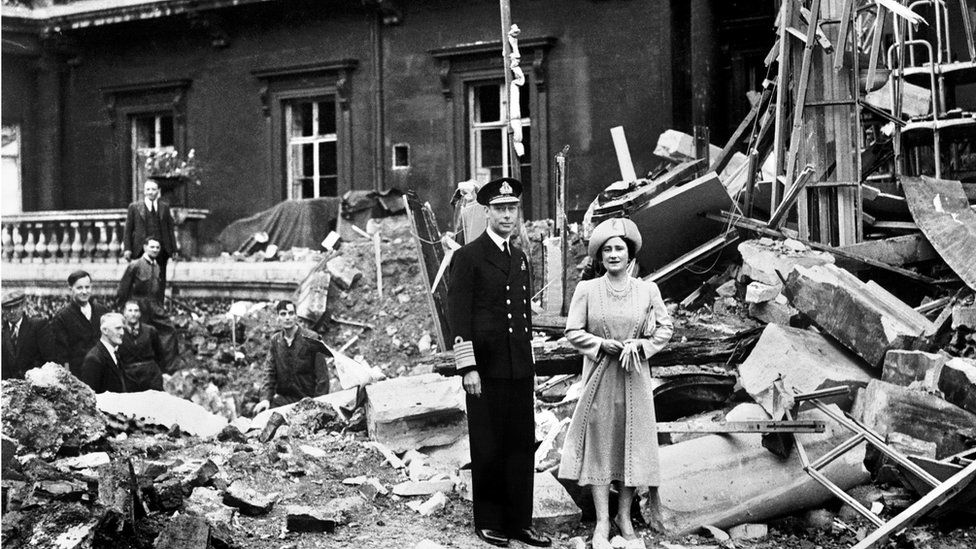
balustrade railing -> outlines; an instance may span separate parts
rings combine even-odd
[[[36,263],[103,262],[115,263],[122,261],[126,209],[105,209],[101,210],[73,210],[33,212],[2,217],[2,234],[0,240],[3,262]],[[183,255],[192,255],[195,250],[195,224],[210,214],[207,209],[173,208],[174,225]]]

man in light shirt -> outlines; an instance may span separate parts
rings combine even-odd
[[[100,326],[101,337],[84,358],[79,377],[84,382],[90,386],[96,393],[107,392],[114,392],[118,393],[127,392],[127,386],[118,355],[118,349],[122,342],[124,333],[124,316],[118,313],[107,313],[101,317]]]

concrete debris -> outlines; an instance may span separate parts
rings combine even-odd
[[[976,361],[962,358],[953,358],[943,365],[938,376],[937,386],[946,400],[976,415]]]
[[[289,532],[324,532],[331,533],[335,531],[338,521],[334,514],[324,508],[320,508],[308,506],[288,506],[286,509],[286,527]]]
[[[914,390],[874,379],[856,396],[852,414],[857,419],[883,436],[893,432],[899,432],[924,441],[934,442],[937,446],[937,458],[941,459],[967,449],[967,445],[961,432],[976,429],[976,415],[960,408],[932,394]]]
[[[766,524],[746,523],[731,527],[729,530],[729,536],[734,540],[758,540],[767,537],[768,533],[768,527]]]
[[[85,549],[92,546],[97,525],[93,523],[71,526],[57,536],[53,541],[52,547],[56,549]],[[32,537],[32,542],[36,539]]]
[[[771,324],[778,324],[786,326],[792,325],[799,313],[795,308],[790,305],[781,293],[777,297],[770,301],[759,303],[751,303],[748,307],[748,315],[764,323]]]
[[[210,413],[201,406],[162,391],[151,390],[135,393],[100,393],[96,395],[98,408],[104,413],[134,418],[149,424],[159,425],[167,427],[178,426],[182,432],[205,438],[215,436],[228,424],[227,418]]]
[[[313,458],[318,459],[322,459],[326,458],[328,454],[326,451],[316,447],[308,445],[300,445],[299,450],[306,455]]]
[[[308,438],[319,431],[330,428],[341,429],[342,424],[336,411],[328,404],[309,398],[304,398],[298,402],[284,414],[289,427],[289,436],[296,438]]]
[[[441,492],[449,492],[454,490],[454,481],[448,479],[446,480],[406,481],[396,485],[392,489],[393,494],[404,497],[421,496],[426,496]]]
[[[783,419],[784,410],[792,406],[792,391],[804,393],[827,387],[843,385],[854,387],[864,387],[873,377],[858,358],[836,343],[815,332],[772,324],[768,324],[752,351],[738,369],[740,381],[744,390],[776,420]],[[850,409],[852,395],[823,401],[836,403],[844,410]]]
[[[828,253],[811,250],[796,241],[778,241],[768,238],[763,238],[741,242],[737,247],[742,259],[742,263],[738,276],[740,283],[746,284],[753,281],[778,289],[773,297],[778,293],[782,286],[779,274],[785,278],[796,266],[814,266],[834,263],[834,257]]]
[[[558,466],[564,441],[572,418],[565,418],[551,426],[542,441],[537,448],[535,454],[535,465],[536,471],[545,471],[550,469],[555,466]]]
[[[378,478],[370,477],[359,484],[359,494],[364,497],[368,502],[380,495],[386,496],[390,491],[380,482]]]
[[[775,300],[781,294],[781,285],[770,285],[756,281],[751,281],[746,287],[745,302],[749,304],[755,304],[767,302]]]
[[[407,502],[407,506],[418,513],[424,516],[428,516],[434,514],[443,509],[447,502],[447,498],[443,492],[437,492],[430,498],[422,503],[416,500]]]
[[[223,503],[229,506],[239,509],[242,514],[252,516],[267,514],[272,508],[277,498],[273,495],[260,493],[240,480],[235,480],[227,488],[224,492]]]
[[[199,517],[184,514],[177,516],[168,523],[156,539],[153,545],[154,549],[209,549],[211,541],[211,527],[205,520]]]
[[[446,549],[443,545],[439,544],[428,539],[424,539],[419,542],[415,545],[413,549]]]
[[[462,498],[470,502],[473,501],[472,486],[472,474],[470,469],[462,469],[458,471],[459,482],[457,487],[458,491]]]
[[[283,415],[277,411],[273,411],[259,434],[258,439],[261,443],[266,443],[273,439],[278,431],[286,422],[286,421]]]
[[[406,467],[406,464],[387,446],[379,442],[373,441],[375,442],[364,443],[369,447],[376,449],[384,458],[389,465],[396,469],[401,469]]]
[[[808,267],[798,266],[788,275],[787,288],[792,304],[824,331],[863,359],[871,366],[880,369],[887,351],[894,349],[908,349],[934,332],[934,325],[926,318],[874,282],[864,283],[847,271],[831,265]]]
[[[216,436],[217,440],[221,442],[232,442],[243,443],[247,440],[241,429],[236,424],[227,424]]]
[[[762,520],[812,507],[831,499],[832,493],[803,472],[802,466],[795,451],[786,460],[775,456],[763,447],[760,437],[732,434],[728,435],[712,435],[661,447],[661,484],[658,490],[660,504],[652,516],[644,516],[647,521],[659,521],[665,532],[677,535],[691,533],[704,523],[723,528],[749,521]],[[803,444],[810,459],[816,459],[848,438],[850,434],[818,410],[799,413],[797,419],[826,421],[827,429],[824,433],[795,435]],[[863,465],[865,447],[861,445],[838,458],[822,471],[833,482],[844,490],[867,481],[869,476]],[[750,415],[757,419],[770,419],[759,405],[743,404],[736,408],[751,407]]]
[[[110,458],[107,452],[94,452],[79,456],[57,460],[54,465],[63,470],[67,470],[72,469],[76,470],[83,469],[94,469],[110,463]]]
[[[235,517],[238,509],[224,505],[222,497],[218,491],[212,488],[202,487],[193,488],[192,493],[185,503],[185,508],[187,512],[203,518],[211,525],[216,526],[233,527]]]
[[[335,256],[327,262],[327,268],[332,280],[337,286],[343,290],[349,290],[357,281],[363,277],[363,273],[352,262],[349,258],[342,256]]]
[[[184,496],[183,485],[179,478],[170,477],[153,482],[152,488],[152,496],[150,500],[150,506],[163,511],[174,511],[179,509],[183,506]]]
[[[344,418],[348,417],[347,412],[355,406],[357,393],[357,389],[347,389],[312,398],[313,401],[325,404],[331,407],[336,413],[338,417]],[[247,426],[246,431],[261,431],[266,427],[269,420],[274,414],[279,414],[284,418],[297,403],[287,405],[278,407],[263,411],[255,416]]]
[[[423,447],[450,444],[467,434],[467,424],[465,414],[464,394],[459,376],[445,378],[435,373],[415,376],[402,377],[384,381],[367,386],[366,418],[368,431],[371,438],[386,445],[396,453]]]
[[[208,486],[212,485],[213,481],[220,471],[219,467],[211,460],[207,459],[198,464],[188,464],[192,469],[188,474],[183,477],[182,482],[188,488]]]
[[[45,458],[51,458],[63,450],[80,448],[106,436],[106,418],[97,410],[95,392],[63,367],[50,362],[41,367],[32,369],[27,372],[24,380],[4,380],[1,400],[3,430],[5,435],[17,440],[20,446]]]
[[[347,390],[351,390],[361,386],[365,386],[383,379],[386,377],[382,370],[374,366],[370,366],[363,361],[352,358],[346,355],[337,349],[329,348],[334,358],[334,368],[336,376],[342,389]]]
[[[578,525],[582,517],[582,511],[559,481],[551,473],[545,472],[535,473],[533,488],[533,505],[532,522],[534,527],[541,530],[554,531],[573,528]]]
[[[976,305],[955,305],[952,310],[952,322],[951,326],[954,331],[962,327],[972,329],[976,329]]]
[[[908,456],[920,456],[935,459],[937,452],[937,444],[933,442],[922,440],[896,431],[887,434],[886,443],[901,454]]]
[[[910,386],[914,383],[924,383],[926,379],[934,379],[935,374],[949,359],[947,355],[919,351],[891,350],[886,353],[882,373],[881,379],[886,382],[904,386]]]

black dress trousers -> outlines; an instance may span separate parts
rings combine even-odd
[[[482,378],[482,397],[466,396],[472,469],[472,493],[474,501],[474,522],[477,529],[485,528],[511,532],[531,526],[534,470],[534,378],[512,379]]]

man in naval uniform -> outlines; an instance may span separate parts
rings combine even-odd
[[[519,221],[519,200],[523,187],[517,179],[503,178],[486,183],[477,193],[477,201],[487,208],[488,226],[484,233],[455,252],[452,262],[449,292],[449,320],[453,332],[457,373],[463,376],[470,438],[474,521],[477,536],[492,545],[507,547],[511,538],[536,547],[549,547],[550,540],[532,530],[534,459],[534,366],[531,345],[530,276],[526,254],[509,243]]]

